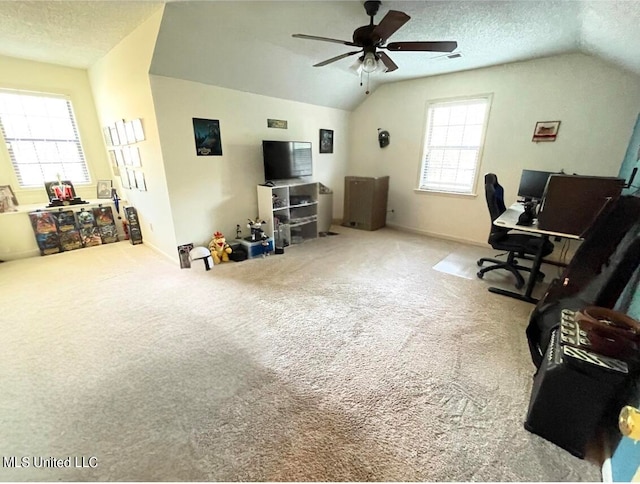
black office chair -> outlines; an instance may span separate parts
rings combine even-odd
[[[494,264],[478,271],[477,276],[482,279],[485,273],[493,270],[504,269],[510,271],[516,278],[515,288],[520,289],[524,286],[525,280],[519,271],[531,271],[530,267],[519,265],[516,257],[531,259],[527,256],[535,256],[538,252],[540,245],[544,240],[543,257],[550,254],[555,246],[549,241],[536,236],[523,234],[509,234],[510,229],[494,225],[493,223],[506,209],[504,202],[504,189],[498,182],[497,175],[488,172],[485,176],[485,193],[492,224],[488,243],[495,249],[507,252],[507,261],[493,258],[482,258],[477,261],[478,266],[482,267],[485,262]],[[544,280],[544,274],[540,272],[537,280]]]

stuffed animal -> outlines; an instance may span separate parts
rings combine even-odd
[[[215,265],[216,264],[229,261],[229,254],[233,251],[229,245],[226,241],[225,235],[218,231],[213,234],[213,238],[209,245],[209,249]]]

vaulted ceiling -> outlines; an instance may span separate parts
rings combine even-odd
[[[291,100],[352,110],[366,97],[367,78],[360,87],[360,78],[350,68],[358,56],[352,56],[322,67],[312,67],[319,62],[355,49],[346,45],[295,38],[290,35],[300,33],[350,41],[354,29],[369,23],[362,1],[172,1],[166,4],[151,69],[153,73]],[[581,52],[600,57],[640,76],[640,0],[507,0],[501,1],[450,0],[446,1],[384,1],[374,21],[378,23],[390,9],[406,12],[411,18],[388,41],[456,40],[460,56],[452,59],[440,53],[410,52],[387,52],[399,68],[393,72],[372,75],[368,82],[371,92],[381,83],[441,74],[572,52]],[[89,67],[160,6],[157,2],[135,1],[97,1],[0,1],[0,54],[78,67]]]

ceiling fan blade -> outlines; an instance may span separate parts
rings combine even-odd
[[[436,41],[434,42],[392,42],[385,46],[386,49],[390,51],[423,51],[446,52],[451,52],[457,48],[457,42],[453,41]]]
[[[314,65],[314,67],[319,67],[324,66],[331,63],[358,53],[363,52],[360,50],[358,51],[354,51],[350,52],[331,58],[319,63]]]
[[[387,70],[386,72],[390,72],[395,71],[398,67],[391,59],[387,54],[383,52],[379,52],[378,55],[385,66],[386,66]]]
[[[385,41],[394,33],[406,23],[411,17],[403,12],[392,10],[390,10],[381,21],[373,30],[373,36],[378,40]]]
[[[296,38],[300,38],[312,40],[316,40],[328,42],[337,43],[350,46],[359,46],[352,42],[329,38],[317,36],[308,35],[304,34],[293,34],[292,37]]]

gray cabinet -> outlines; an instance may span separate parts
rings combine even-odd
[[[366,230],[376,230],[386,225],[386,220],[389,180],[389,176],[379,177],[362,177],[349,176],[345,177],[343,226]]]

